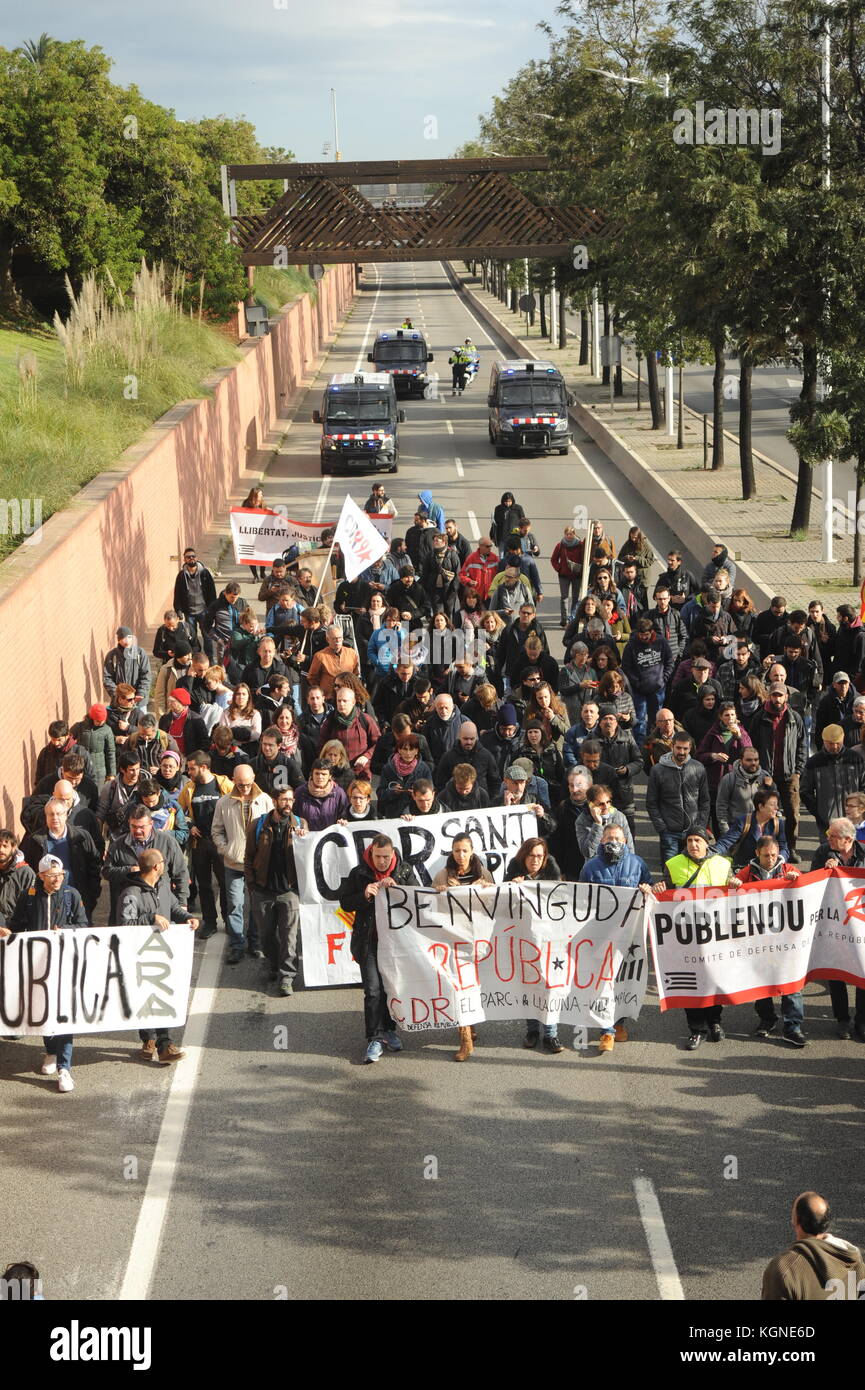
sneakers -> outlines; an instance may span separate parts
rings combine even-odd
[[[265,958],[265,954],[259,947],[249,947],[247,950],[247,954],[251,959],[264,960]]]
[[[169,1043],[168,1045],[159,1050],[157,1055],[160,1064],[164,1065],[168,1065],[185,1057],[185,1052],[177,1048],[173,1043]]]
[[[215,926],[208,926],[200,929],[197,933],[197,940],[204,941],[217,934],[218,928]]]
[[[762,1038],[767,1038],[774,1032],[777,1026],[777,1019],[772,1020],[760,1020],[757,1027],[754,1030],[754,1036]]]
[[[139,1055],[142,1060],[154,1062],[156,1058],[156,1044],[155,1039],[148,1039],[142,1043]]]
[[[389,1051],[394,1052],[401,1052],[403,1049],[403,1043],[394,1029],[385,1033],[385,1043]]]
[[[225,959],[227,965],[236,965],[244,958],[244,949],[241,947],[231,947]]]
[[[626,1026],[622,1023],[617,1023],[615,1026],[615,1041],[620,1042],[624,1042],[628,1040],[629,1034]]]
[[[604,1054],[612,1051],[615,1044],[615,1039],[614,1035],[607,1033],[603,1033],[599,1039],[598,1048],[599,1053]]]
[[[725,1034],[723,1029],[719,1023],[715,1023],[709,1026],[709,1042],[717,1043],[725,1039]]]
[[[531,1049],[535,1048],[539,1040],[540,1034],[536,1031],[530,1030],[526,1032],[523,1042],[523,1047],[527,1049]]]
[[[382,1042],[376,1039],[369,1042],[365,1054],[364,1063],[369,1064],[377,1062],[383,1054],[384,1049]]]
[[[46,1075],[55,1075],[57,1072],[57,1065],[56,1056],[52,1054],[46,1054],[44,1057],[40,1067],[41,1074]]]
[[[67,1069],[62,1069],[58,1071],[57,1082],[58,1092],[65,1093],[71,1092],[74,1088],[74,1083],[70,1073]]]
[[[706,1035],[701,1032],[694,1032],[689,1037],[685,1045],[685,1050],[694,1051],[701,1045]]]
[[[287,981],[283,981],[279,986],[278,994],[282,997],[291,997],[293,994],[293,987],[291,983]]]
[[[800,1027],[792,1027],[790,1028],[785,1028],[782,1035],[784,1040],[797,1048],[804,1048],[807,1044],[806,1039]]]
[[[842,1040],[850,1040],[852,1035],[849,1021],[838,1021],[837,1026],[837,1036]]]
[[[560,1053],[564,1050],[563,1045],[556,1035],[548,1036],[545,1035],[543,1039],[543,1050],[554,1055]]]

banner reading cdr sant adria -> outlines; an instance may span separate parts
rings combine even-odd
[[[294,840],[299,889],[305,987],[321,987],[360,982],[360,972],[350,954],[350,922],[340,910],[338,894],[341,881],[359,861],[369,843],[378,833],[390,836],[401,858],[411,863],[421,884],[429,885],[437,872],[444,867],[454,836],[461,832],[470,834],[475,849],[495,881],[502,881],[508,863],[524,840],[538,833],[535,813],[525,807],[499,807],[470,812],[456,812],[402,819],[338,825]]]
[[[0,1032],[11,1035],[53,1035],[114,1032],[119,1030],[179,1026],[186,1019],[195,933],[181,923],[161,932],[149,926],[64,929],[46,932],[24,932],[0,942]]]
[[[377,896],[378,962],[386,988],[388,1009],[403,1031],[453,1028],[492,1019],[535,1019],[546,1024],[569,1022],[578,1027],[608,1026],[619,1019],[637,1017],[645,996],[647,965],[645,948],[646,900],[638,889],[613,888],[602,884],[527,882],[479,888],[459,887],[440,892],[414,888],[392,888]]]
[[[774,880],[745,885],[741,890],[669,890],[651,908],[650,935],[662,1009],[743,1003],[770,994],[796,993],[810,979],[839,979],[865,989],[865,871],[833,869],[806,873],[788,887]]]

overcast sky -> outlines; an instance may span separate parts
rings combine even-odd
[[[548,45],[536,22],[554,17],[555,0],[348,0],[139,0],[121,5],[114,0],[30,0],[26,6],[3,6],[0,15],[0,47],[13,48],[45,31],[62,40],[77,38],[102,47],[114,61],[113,80],[122,85],[136,83],[146,97],[173,109],[183,119],[215,114],[244,115],[254,123],[262,145],[290,147],[302,161],[321,159],[323,142],[333,140],[330,89],[337,91],[341,153],[344,159],[440,158],[477,133],[477,118],[524,61],[545,56]],[[437,120],[437,140],[425,136],[430,116]]]

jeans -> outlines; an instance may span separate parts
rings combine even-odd
[[[781,996],[781,1014],[785,1027],[793,1027],[800,1028],[804,1019],[804,1009],[802,992],[798,991],[794,993]],[[774,1024],[778,1019],[775,1010],[774,997],[770,995],[755,1001],[755,1009],[761,1022]]]
[[[259,948],[258,933],[254,920],[250,917],[247,944],[244,933],[244,910],[246,903],[244,872],[225,866],[224,875],[227,910],[226,924],[229,944],[232,948],[243,950],[246,944],[250,950]]]
[[[299,927],[299,902],[297,894],[291,891],[278,894],[254,887],[251,896],[251,912],[261,944],[273,972],[278,976],[280,983],[292,984],[297,972],[297,947]]]
[[[795,774],[789,778],[776,778],[776,784],[779,788],[781,811],[786,820],[786,835],[789,849],[792,853],[796,847],[800,821],[800,793],[799,789],[800,779],[799,774]]]
[[[527,1034],[529,1036],[539,1037],[542,1030],[544,1038],[557,1038],[557,1023],[541,1025],[536,1019],[530,1019],[525,1021]]]
[[[73,1035],[57,1035],[50,1037],[43,1037],[46,1054],[56,1057],[58,1070],[70,1070],[72,1061]]]
[[[159,1052],[170,1045],[172,1040],[168,1031],[164,1028],[157,1028],[155,1029],[145,1029],[139,1030],[139,1037],[142,1043],[152,1040],[155,1040]]]
[[[364,992],[364,1019],[367,1042],[375,1040],[382,1041],[387,1033],[395,1031],[397,1025],[389,1013],[384,985],[379,970],[377,959],[377,937],[374,926],[369,932],[365,944],[352,942],[354,957],[359,965]]]
[[[185,620],[188,624],[193,635],[193,647],[199,646],[203,646],[205,638],[204,617],[204,611],[203,613],[192,615],[187,615]]]
[[[561,601],[569,616],[578,603],[580,571],[573,574],[565,575],[557,575]]]
[[[227,909],[225,883],[222,866],[222,862],[210,837],[202,837],[191,841],[190,860],[197,885],[201,908],[203,929],[216,928],[217,924],[216,904],[213,889],[213,878],[217,883],[223,920],[227,921]]]
[[[671,858],[676,856],[680,850],[681,835],[676,832],[663,832],[659,834],[659,842],[662,867]]]
[[[644,742],[648,728],[653,727],[659,710],[663,707],[665,695],[664,688],[644,695],[632,690],[632,697],[635,709],[635,720],[634,735],[636,740],[640,745]]]
[[[828,982],[833,1012],[836,1022],[849,1022],[849,1005],[846,981],[830,980]],[[857,987],[855,991],[855,1021],[861,1027],[865,1027],[865,989]]]

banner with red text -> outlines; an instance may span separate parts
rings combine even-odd
[[[797,993],[809,979],[839,979],[865,989],[865,870],[832,869],[803,874],[789,886],[776,879],[745,885],[740,889],[679,889],[667,891],[651,905],[649,932],[662,1009],[745,1003],[770,994]]]
[[[454,836],[461,832],[470,834],[474,848],[494,880],[501,883],[508,863],[524,840],[537,834],[536,814],[525,807],[497,807],[471,812],[456,812],[402,819],[348,823],[310,834],[293,842],[298,875],[303,953],[304,984],[309,988],[360,982],[360,971],[350,955],[350,924],[339,907],[339,886],[376,834],[388,834],[402,859],[412,863],[419,882],[427,886],[445,863]]]
[[[644,1000],[647,970],[645,940],[646,900],[639,889],[624,889],[598,884],[523,881],[482,888],[459,887],[437,893],[429,889],[393,888],[377,896],[378,959],[390,1013],[405,1032],[470,1025],[493,1019],[534,1019],[544,1024],[571,1023],[577,1027],[610,1026],[620,1018],[636,1018]]]

